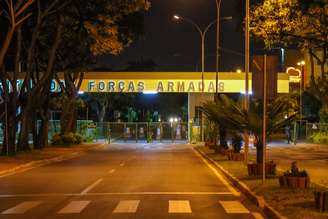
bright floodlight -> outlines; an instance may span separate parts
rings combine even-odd
[[[154,95],[159,93],[157,91],[153,91],[149,90],[150,91],[143,91],[143,94],[150,95]]]
[[[236,69],[238,70],[235,72],[240,73],[242,72],[241,69]]]
[[[174,122],[178,122],[178,118],[174,118]]]
[[[174,15],[173,18],[177,20],[179,20],[181,17],[178,15]]]
[[[301,61],[296,64],[299,66],[304,66],[305,65],[305,61]]]
[[[175,119],[171,118],[169,120],[172,124],[174,120]]]

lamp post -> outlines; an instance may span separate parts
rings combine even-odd
[[[202,68],[201,66],[202,74],[202,93],[204,90],[204,81],[205,63],[205,45],[206,35],[212,25],[219,21],[216,19],[209,23],[204,30],[196,23],[190,19],[188,18],[182,17],[178,15],[174,15],[173,18],[176,20],[181,20],[185,21],[189,23],[195,27],[199,33],[201,38],[201,56]],[[231,15],[230,17],[226,17],[220,18],[223,20],[230,20],[232,19]]]
[[[249,14],[250,8],[249,4],[250,4],[249,0],[246,0],[246,7],[245,26],[245,87],[244,106],[244,110],[247,111],[248,111],[249,107],[249,73],[250,67],[249,69],[250,59],[250,41],[249,24],[250,19]],[[246,129],[244,133],[245,151],[245,164],[249,163],[248,162],[249,141],[249,134],[247,130]]]
[[[305,83],[304,76],[304,71],[305,61],[301,61],[296,64],[301,67],[301,72],[299,88],[299,96],[300,94],[299,101],[300,102],[299,104],[300,116],[301,121],[303,117],[303,113],[302,104],[303,106],[302,94],[304,87]]]
[[[217,30],[216,37],[216,80],[215,99],[217,99],[218,89],[218,81],[219,63],[219,55],[220,37],[220,16],[221,0],[216,0],[217,12],[217,27],[216,32]]]
[[[177,20],[183,20],[189,23],[195,27],[199,33],[201,38],[201,54],[202,66],[201,68],[202,74],[201,78],[202,82],[202,93],[204,90],[204,81],[205,63],[205,42],[206,34],[210,28],[216,21],[217,20],[215,20],[208,24],[206,28],[203,31],[200,27],[200,26],[193,21],[191,19],[182,17],[178,15],[174,15],[173,18]]]

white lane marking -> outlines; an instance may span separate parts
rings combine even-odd
[[[250,213],[248,209],[244,208],[246,207],[238,201],[219,201],[222,206],[226,212],[226,213],[230,214],[235,213],[242,214],[246,213]]]
[[[90,202],[91,201],[72,201],[58,212],[58,214],[76,214],[82,212],[82,210],[86,208]]]
[[[137,210],[138,206],[140,202],[140,200],[123,200],[119,202],[119,203],[114,210],[113,213],[135,213]]]
[[[111,174],[115,172],[116,170],[117,169],[112,169],[107,173]]]
[[[31,209],[39,205],[40,205],[41,202],[35,201],[26,201],[28,202],[23,202],[12,208],[6,210],[1,213],[2,214],[22,214]]]
[[[73,196],[77,197],[82,196],[103,196],[124,195],[232,195],[232,193],[230,192],[111,192],[105,193],[107,192],[103,193],[88,193],[84,194],[78,193],[53,193],[33,194],[14,194],[0,195],[0,198],[24,197],[38,197],[51,196],[49,197],[63,196],[68,197]]]
[[[192,149],[196,155],[197,156],[204,162],[221,181],[230,191],[234,196],[240,196],[240,194],[235,188],[230,185],[227,181],[213,166],[204,158],[193,148]]]
[[[252,212],[251,214],[253,215],[255,219],[264,219],[264,218],[261,214],[256,212]]]
[[[169,208],[168,213],[192,213],[189,201],[187,200],[170,200],[169,203]]]
[[[81,194],[85,194],[89,192],[90,191],[95,187],[101,182],[103,181],[103,178],[102,178],[100,179],[99,179],[95,182],[90,185],[81,192]]]

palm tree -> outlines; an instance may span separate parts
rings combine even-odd
[[[259,100],[254,100],[250,101],[249,111],[244,110],[241,101],[235,101],[224,95],[220,95],[218,102],[208,102],[203,105],[203,109],[209,119],[223,125],[232,131],[242,132],[247,131],[255,135],[255,144],[257,151],[257,163],[262,163],[262,153],[263,149],[262,132],[263,110],[263,103]],[[296,100],[287,95],[283,95],[273,100],[268,104],[267,121],[267,128],[266,133],[268,137],[274,132],[282,128],[291,123],[292,120],[296,118],[298,108]]]

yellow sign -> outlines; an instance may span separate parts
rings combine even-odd
[[[113,92],[136,93],[198,93],[202,92],[207,93],[215,93],[217,84],[217,91],[221,93],[245,93],[245,73],[219,73],[218,77],[219,79],[216,84],[216,76],[215,72],[206,72],[203,76],[204,80],[202,82],[202,74],[199,72],[89,72],[86,73],[80,89],[81,92]],[[278,93],[289,93],[289,84],[288,77],[278,77]],[[51,87],[53,92],[60,90],[60,87],[56,81],[53,81]],[[252,79],[249,82],[249,87],[252,88]],[[250,73],[250,79],[252,78]]]

